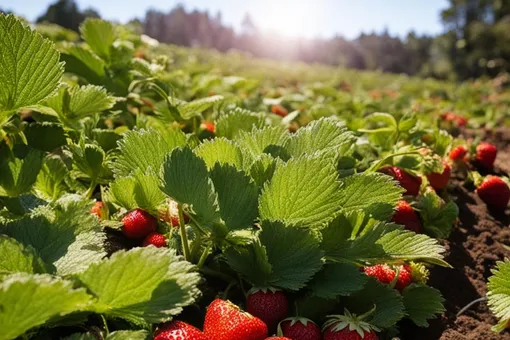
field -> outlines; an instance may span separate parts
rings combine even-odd
[[[258,59],[237,51],[221,54],[214,51],[163,45],[126,27],[91,18],[82,23],[79,36],[56,26],[40,25],[31,28],[12,16],[0,15],[0,314],[0,339],[140,339],[263,340],[274,334],[294,340],[389,339],[510,339],[507,325],[510,320],[510,208],[510,79],[508,75],[456,84],[429,79]]]

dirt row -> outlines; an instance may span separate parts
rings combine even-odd
[[[459,208],[459,223],[447,241],[442,241],[447,250],[446,261],[452,265],[453,269],[436,267],[432,269],[429,284],[441,291],[445,299],[445,305],[446,311],[442,317],[431,321],[429,327],[425,329],[419,329],[406,324],[402,326],[401,340],[463,340],[467,339],[488,340],[510,340],[510,334],[508,330],[500,334],[493,333],[490,328],[498,322],[488,309],[486,302],[481,302],[473,306],[461,315],[457,317],[459,310],[472,301],[485,296],[487,291],[486,283],[496,262],[505,258],[510,258],[510,251],[503,246],[510,245],[510,208],[504,213],[490,212],[474,191],[474,187],[454,174],[451,189],[451,193],[455,198]],[[484,134],[483,139],[494,143],[498,148],[498,156],[495,164],[494,173],[501,175],[510,174],[510,129],[499,129],[492,133]]]

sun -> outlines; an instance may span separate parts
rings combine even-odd
[[[315,32],[314,28],[316,21],[318,10],[317,1],[283,0],[274,1],[261,1],[256,20],[257,24],[265,33],[276,34],[287,37],[310,37]]]

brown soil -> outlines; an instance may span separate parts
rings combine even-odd
[[[506,250],[503,245],[510,245],[510,208],[505,213],[489,211],[486,206],[479,198],[474,191],[474,187],[459,178],[454,178],[452,182],[451,193],[459,207],[459,223],[447,241],[442,241],[447,250],[446,260],[452,265],[453,269],[436,267],[432,269],[429,284],[441,291],[445,299],[446,312],[439,319],[431,320],[429,328],[419,328],[403,323],[401,330],[401,340],[463,340],[472,339],[483,340],[510,339],[510,334],[508,330],[500,334],[493,333],[490,328],[498,322],[488,309],[486,302],[481,302],[475,305],[458,317],[457,312],[470,302],[483,296],[487,293],[486,283],[496,262],[510,256],[510,251]],[[483,140],[487,140],[497,145],[499,151],[494,171],[498,175],[510,175],[510,129],[499,129],[495,133],[482,136]]]

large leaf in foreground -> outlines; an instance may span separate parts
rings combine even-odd
[[[208,168],[212,168],[216,163],[233,165],[238,168],[241,168],[243,161],[243,152],[239,147],[229,140],[225,138],[220,137],[213,140],[207,140],[202,143],[193,151],[204,160]]]
[[[323,118],[312,122],[305,127],[298,130],[294,135],[289,138],[285,147],[293,157],[298,157],[302,155],[321,152],[339,151],[342,146],[349,146],[354,142],[354,138],[351,132],[348,131],[344,123],[332,118]]]
[[[199,292],[196,286],[199,280],[199,275],[191,271],[192,265],[178,257],[173,250],[164,248],[147,247],[143,248],[136,248],[129,251],[120,251],[99,263],[93,264],[84,272],[78,275],[79,281],[98,299],[93,309],[97,312],[113,317],[119,317],[138,324],[165,322],[181,312],[182,308],[193,303]]]
[[[229,165],[220,165],[218,162],[211,171],[211,177],[218,196],[218,200],[221,218],[229,229],[240,229],[252,226],[258,213],[257,207],[258,197],[258,186],[251,178],[242,171],[238,170],[234,167]]]
[[[313,279],[309,286],[315,296],[327,299],[333,299],[341,295],[345,296],[362,289],[368,280],[368,277],[355,266],[347,263],[333,263],[331,264],[326,264],[323,269]]]
[[[204,161],[192,152],[192,150],[187,147],[176,149],[165,157],[164,163],[160,175],[162,179],[162,191],[171,197],[179,203],[189,205],[193,214],[202,227],[208,227],[219,221],[217,196]]]
[[[509,260],[504,262],[498,262],[496,268],[492,270],[493,275],[489,279],[487,296],[490,309],[500,321],[493,329],[499,332],[505,329],[510,319],[510,264]]]
[[[153,129],[147,130],[142,129],[127,132],[122,139],[118,142],[121,154],[119,156],[112,169],[116,176],[127,176],[133,171],[138,168],[145,172],[149,166],[156,172],[160,169],[166,154],[175,148],[186,144],[186,139],[184,133],[179,130],[169,130],[165,135],[160,132]]]
[[[278,163],[276,169],[270,182],[266,183],[260,198],[259,209],[261,219],[274,221],[278,220],[290,225],[307,226],[312,227],[324,224],[331,220],[340,209],[340,184],[337,180],[338,175],[332,159],[327,157],[319,157],[303,156],[284,163]]]
[[[216,135],[220,137],[225,137],[229,139],[233,139],[241,131],[251,131],[253,127],[260,128],[265,125],[264,120],[264,116],[260,114],[251,112],[240,108],[237,108],[227,113],[222,115],[221,115],[216,124]]]
[[[415,233],[402,229],[397,225],[380,222],[372,221],[366,226],[361,234],[353,239],[351,236],[351,226],[346,225],[346,220],[340,216],[322,230],[323,238],[322,247],[325,251],[326,257],[332,261],[354,263],[360,264],[358,265],[381,263],[393,263],[403,261],[421,261],[444,266],[449,266],[443,259],[444,247],[438,244],[437,240],[431,238],[425,235]]]
[[[443,304],[444,299],[442,297],[440,292],[433,288],[424,285],[412,284],[405,289],[402,293],[404,303],[407,317],[411,319],[415,324],[421,327],[429,327],[427,320],[435,318],[445,310]]]
[[[63,73],[63,64],[59,62],[59,55],[51,41],[45,39],[38,33],[32,31],[13,15],[0,15],[0,85],[0,125],[2,121],[2,112],[15,110],[24,107],[37,104],[52,94],[56,89]]]
[[[31,149],[24,159],[13,158],[7,162],[0,165],[0,196],[6,196],[15,197],[20,195],[29,191],[34,183],[41,168],[43,156],[43,153],[37,150]]]
[[[375,305],[375,311],[365,320],[375,326],[383,328],[391,327],[405,315],[404,310],[403,298],[401,296],[398,291],[386,285],[380,283],[371,277],[362,290],[359,291],[346,298],[346,308],[351,312],[359,315],[371,310]]]
[[[39,257],[35,253],[33,249],[29,247],[25,247],[14,239],[4,235],[0,235],[0,279],[5,275],[21,272],[26,273],[44,273],[44,265]]]
[[[84,289],[73,289],[72,282],[55,278],[49,275],[13,274],[5,279],[0,285],[0,300],[1,304],[0,315],[0,339],[4,340],[17,338],[27,331],[48,321],[73,312],[87,309],[91,300],[91,296],[87,294]]]
[[[341,191],[341,202],[342,210],[347,213],[358,210],[364,210],[367,214],[372,215],[375,219],[384,220],[388,219],[393,213],[393,208],[402,196],[403,189],[394,181],[388,176],[377,173],[371,173],[367,174],[357,174],[342,179],[343,185]]]
[[[254,285],[266,287],[277,287],[292,290],[300,290],[322,267],[322,252],[319,248],[319,237],[312,231],[306,229],[286,226],[278,222],[263,221],[259,239],[253,245],[249,245],[247,250],[239,250],[229,249],[226,253],[228,263]]]

